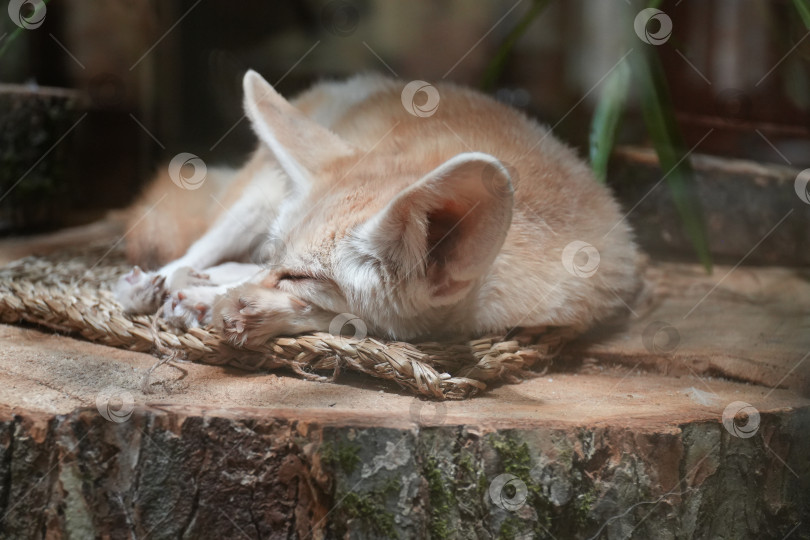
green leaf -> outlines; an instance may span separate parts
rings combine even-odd
[[[805,26],[810,30],[810,0],[793,0],[793,3],[801,18]]]
[[[683,223],[686,234],[690,239],[699,259],[708,272],[712,272],[712,260],[709,252],[707,235],[701,202],[697,194],[695,175],[688,158],[688,153],[674,117],[673,108],[662,66],[654,46],[642,46],[634,59],[633,70],[639,88],[643,115],[647,129],[659,158],[661,168],[664,173],[675,205]]]
[[[550,2],[550,0],[533,0],[532,5],[515,27],[508,35],[497,51],[494,58],[490,62],[487,67],[482,80],[481,88],[486,91],[490,91],[494,88],[506,66],[507,61],[510,54],[516,43],[536,18],[545,8]]]
[[[19,37],[26,29],[21,27],[17,27],[13,32],[5,41],[0,48],[0,58],[2,58],[12,43],[16,41]],[[35,5],[35,10],[32,16],[38,14],[42,9],[46,9],[46,5],[52,0],[43,0],[42,4]]]
[[[18,27],[5,41],[0,48],[0,58],[2,58],[13,42],[14,43],[18,39],[20,35],[25,29]]]
[[[606,181],[608,162],[614,145],[616,133],[624,110],[628,94],[631,75],[630,66],[625,62],[621,62],[608,76],[594,114],[591,124],[589,151],[592,168],[598,180],[604,183]]]

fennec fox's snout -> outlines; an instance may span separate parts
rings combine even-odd
[[[608,189],[595,181],[587,165],[545,129],[522,113],[469,89],[443,83],[429,87],[432,109],[415,104],[405,82],[371,75],[317,85],[289,103],[256,73],[250,70],[244,77],[245,109],[260,142],[250,161],[238,171],[217,170],[203,190],[185,191],[160,178],[139,204],[144,208],[169,192],[175,204],[159,206],[131,233],[130,254],[136,263],[183,249],[186,253],[153,273],[135,270],[120,280],[115,293],[129,312],[153,312],[161,307],[163,315],[183,327],[214,323],[237,346],[255,346],[276,335],[328,330],[335,317],[348,312],[361,319],[372,335],[400,339],[498,333],[518,327],[556,326],[579,332],[627,308],[639,286],[636,250],[629,229]],[[171,234],[154,234],[156,223]]]

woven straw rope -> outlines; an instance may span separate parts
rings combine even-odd
[[[235,349],[225,344],[212,328],[194,329],[184,333],[170,327],[162,320],[143,315],[127,317],[111,293],[110,286],[129,268],[119,251],[105,254],[103,250],[92,249],[79,253],[63,253],[46,257],[27,257],[0,269],[0,321],[10,323],[25,321],[60,331],[79,335],[91,341],[119,348],[152,353],[164,358],[187,360],[251,370],[287,368],[306,378],[321,381],[333,380],[342,368],[393,381],[413,393],[435,399],[464,399],[486,389],[488,382],[504,381],[512,382],[533,374],[528,370],[547,367],[560,344],[553,342],[523,347],[515,341],[503,341],[498,338],[485,338],[463,343],[423,343],[385,342],[371,338],[359,339],[322,333],[272,339],[260,350]],[[317,374],[330,371],[333,377]]]

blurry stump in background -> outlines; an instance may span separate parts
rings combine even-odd
[[[66,199],[70,197],[71,183],[67,173],[72,155],[70,141],[63,141],[81,117],[81,93],[69,89],[0,84],[0,233],[35,230],[62,225],[67,221],[71,208]]]

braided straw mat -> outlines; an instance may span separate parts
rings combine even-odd
[[[488,383],[518,381],[524,377],[536,375],[536,370],[547,368],[561,343],[549,343],[527,346],[493,337],[464,342],[416,344],[339,336],[324,333],[272,339],[259,350],[236,349],[224,343],[213,328],[197,328],[183,333],[150,315],[126,316],[111,293],[111,285],[130,268],[120,250],[106,251],[98,247],[79,251],[64,251],[55,255],[27,257],[0,268],[0,321],[7,323],[28,322],[62,332],[79,335],[93,342],[134,351],[151,352],[164,361],[196,361],[208,364],[226,365],[250,371],[286,368],[310,380],[335,381],[341,369],[361,372],[374,377],[394,381],[408,391],[433,399],[463,399],[485,390]]]

